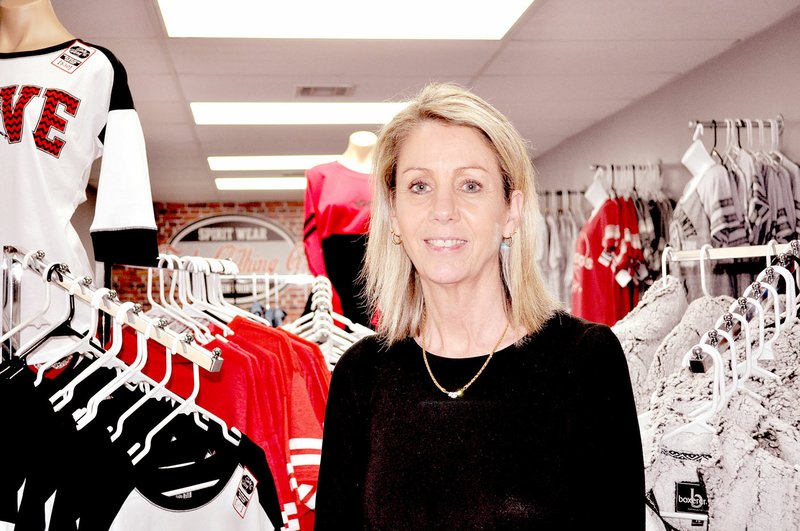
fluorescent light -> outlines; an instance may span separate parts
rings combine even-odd
[[[169,37],[263,38],[282,39],[421,39],[500,40],[531,4],[534,0],[405,0],[401,2],[374,0],[306,0],[302,1],[228,0],[223,4],[216,0],[157,0]]]
[[[401,110],[407,106],[408,102],[256,102],[192,102],[190,105],[196,124],[201,125],[308,125],[331,124],[386,124]]]
[[[212,156],[208,157],[209,168],[213,171],[251,171],[255,170],[266,171],[305,170],[320,164],[324,164],[336,160],[341,154],[333,154],[331,155],[300,155],[278,156]]]
[[[226,191],[233,190],[304,190],[306,187],[307,179],[304,177],[251,177],[247,178],[216,178],[215,181],[217,189]]]

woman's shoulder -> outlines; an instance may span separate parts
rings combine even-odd
[[[557,310],[544,324],[541,330],[530,335],[528,339],[534,339],[539,336],[550,343],[557,343],[563,345],[583,345],[599,342],[606,342],[616,338],[611,329],[607,325],[586,320],[568,313],[562,310]]]
[[[359,340],[347,349],[342,355],[335,365],[337,369],[344,367],[346,371],[358,371],[370,369],[377,369],[391,358],[391,354],[397,350],[403,348],[403,344],[407,341],[402,341],[390,346],[378,335],[370,335]]]
[[[543,326],[541,330],[529,336],[521,348],[531,354],[544,357],[554,364],[552,368],[559,367],[568,371],[585,368],[590,368],[618,358],[624,360],[624,355],[619,341],[608,325],[588,321],[558,310]]]

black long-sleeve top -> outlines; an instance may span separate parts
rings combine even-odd
[[[334,369],[326,413],[316,509],[316,530],[484,530],[595,529],[607,525],[617,529],[644,530],[645,513],[643,459],[635,406],[625,358],[619,342],[607,326],[585,321],[557,312],[538,333],[529,335],[523,345],[498,350],[484,372],[460,399],[451,399],[435,387],[426,371],[420,347],[411,337],[386,349],[375,337],[363,339],[344,354]],[[487,356],[459,359],[445,358],[428,353],[431,369],[439,382],[448,390],[458,389],[477,373]]]

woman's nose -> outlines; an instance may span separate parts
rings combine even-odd
[[[455,192],[446,188],[439,188],[433,192],[431,210],[430,214],[432,220],[444,223],[456,220],[458,215],[458,211]]]

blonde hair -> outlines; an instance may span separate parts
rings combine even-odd
[[[457,84],[437,84],[427,85],[407,107],[396,115],[381,131],[378,137],[374,157],[372,210],[364,270],[365,294],[372,312],[378,311],[377,333],[389,344],[419,333],[424,313],[424,302],[420,280],[412,263],[401,245],[393,245],[391,233],[391,214],[396,192],[396,167],[399,154],[405,140],[416,127],[425,121],[436,121],[451,125],[471,127],[481,133],[497,156],[503,180],[505,200],[509,205],[512,190],[520,190],[525,195],[519,227],[508,250],[499,251],[501,278],[505,290],[506,314],[512,327],[523,327],[529,332],[537,332],[558,306],[546,288],[534,257],[534,246],[546,243],[534,241],[538,206],[535,190],[535,172],[527,151],[525,142],[507,118],[485,101]]]

